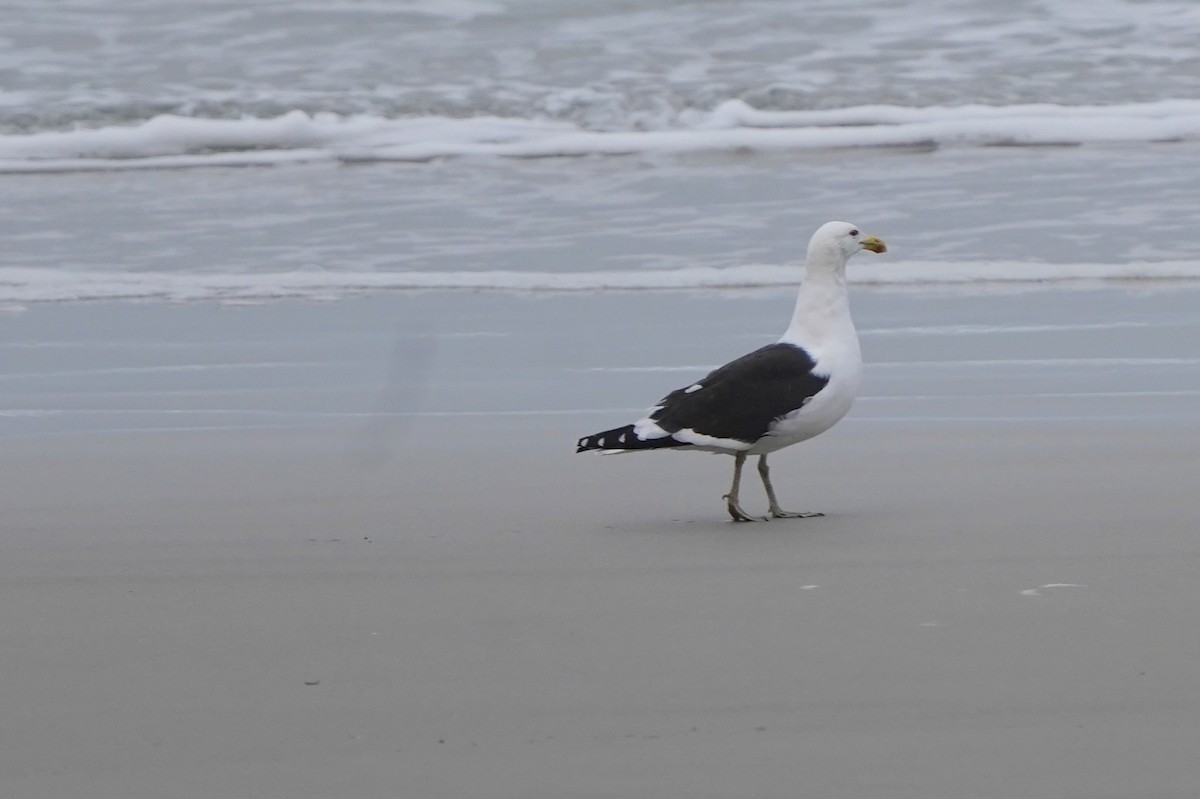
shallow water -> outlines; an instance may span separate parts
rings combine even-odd
[[[683,288],[791,284],[809,232],[829,218],[848,219],[889,240],[891,256],[857,265],[855,276],[866,284],[1198,278],[1200,245],[1188,232],[1199,210],[1194,175],[1200,172],[1199,5],[1166,0],[963,2],[739,2],[585,3],[568,0],[417,0],[396,3],[191,0],[167,5],[141,0],[73,0],[47,9],[43,3],[10,3],[0,25],[0,217],[5,219],[6,258],[0,264],[0,307],[78,299],[262,300],[283,297],[330,298],[383,289],[439,287],[525,289]]]
[[[332,298],[374,288],[662,288],[713,285],[771,285],[798,280],[803,247],[812,228],[825,219],[845,218],[888,240],[891,251],[885,258],[856,258],[851,279],[879,284],[1129,277],[1195,278],[1200,276],[1200,241],[1188,231],[1200,208],[1193,175],[1200,174],[1200,144],[960,150],[918,153],[866,150],[800,154],[600,158],[525,162],[465,160],[422,165],[307,166],[254,169],[175,170],[8,177],[0,208],[8,226],[7,257],[0,271],[0,303],[91,298],[262,299],[284,296]]]
[[[1191,232],[1200,210],[1200,101],[1195,82],[1200,6],[1175,2],[889,3],[724,3],[594,4],[524,0],[315,4],[74,0],[63,4],[15,3],[0,21],[0,179],[5,256],[0,265],[3,435],[338,423],[403,413],[594,413],[642,408],[676,381],[621,369],[707,368],[776,336],[789,310],[807,236],[823,221],[841,217],[888,241],[891,252],[851,263],[865,348],[898,349],[877,363],[857,418],[1179,418],[1194,389],[1190,298],[1200,277],[1200,241]],[[732,325],[731,337],[698,325]],[[398,390],[396,372],[418,376]]]
[[[776,338],[791,312],[792,291],[649,292],[538,296],[455,292],[402,293],[323,304],[283,301],[260,307],[224,307],[214,304],[42,304],[1,318],[0,438],[90,433],[268,428],[329,429],[344,434],[347,450],[398,447],[411,435],[434,436],[446,447],[468,440],[476,428],[501,439],[518,440],[522,431],[571,420],[580,435],[632,419],[659,397],[726,361]],[[906,292],[870,289],[855,291],[854,306],[867,366],[863,394],[844,426],[909,427],[1014,423],[1195,426],[1200,331],[1194,289],[1150,292],[1066,289],[1028,293]]]

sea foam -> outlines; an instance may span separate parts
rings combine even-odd
[[[271,118],[213,119],[163,114],[133,125],[2,135],[0,139],[0,172],[29,172],[281,164],[302,161],[419,161],[464,156],[523,158],[720,151],[776,151],[862,147],[1071,145],[1113,142],[1172,142],[1200,140],[1200,100],[1172,100],[1104,106],[1074,106],[1047,104],[996,106],[975,105],[915,107],[868,105],[825,111],[763,111],[738,100],[728,100],[707,113],[680,114],[667,128],[651,130],[590,130],[565,120],[487,116],[462,118],[316,114],[296,110]]]
[[[388,291],[447,290],[530,292],[583,292],[662,290],[753,289],[798,285],[802,270],[794,266],[762,264],[716,268],[702,267],[670,270],[600,271],[565,273],[510,271],[389,272],[346,272],[315,270],[250,274],[139,272],[45,269],[13,267],[0,268],[0,305],[16,307],[23,303],[99,300],[134,300],[255,302],[289,298],[324,300]],[[1147,286],[1200,280],[1200,261],[1137,262],[1120,264],[1019,262],[1013,261],[950,262],[890,261],[886,264],[856,263],[851,271],[851,283],[862,286],[905,288],[938,287],[977,289],[1073,285],[1090,286],[1132,282]]]

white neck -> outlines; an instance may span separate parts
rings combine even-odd
[[[820,345],[825,338],[845,336],[847,331],[854,335],[853,324],[850,313],[845,274],[845,260],[841,258],[820,257],[823,253],[810,253],[805,278],[799,290],[792,320],[781,341],[806,346]]]

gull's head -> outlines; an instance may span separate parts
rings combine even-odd
[[[880,254],[887,251],[886,244],[879,238],[867,235],[857,226],[847,222],[833,221],[822,225],[813,235],[808,246],[808,257],[811,262],[816,258],[831,258],[843,264],[852,256],[863,249]]]

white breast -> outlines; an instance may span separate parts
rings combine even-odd
[[[862,375],[862,358],[857,336],[851,327],[850,335],[837,336],[825,342],[825,346],[809,348],[816,361],[815,373],[829,375],[829,383],[805,404],[782,417],[773,425],[768,435],[761,439],[749,450],[748,454],[766,454],[811,438],[829,429],[847,414],[859,392]]]

